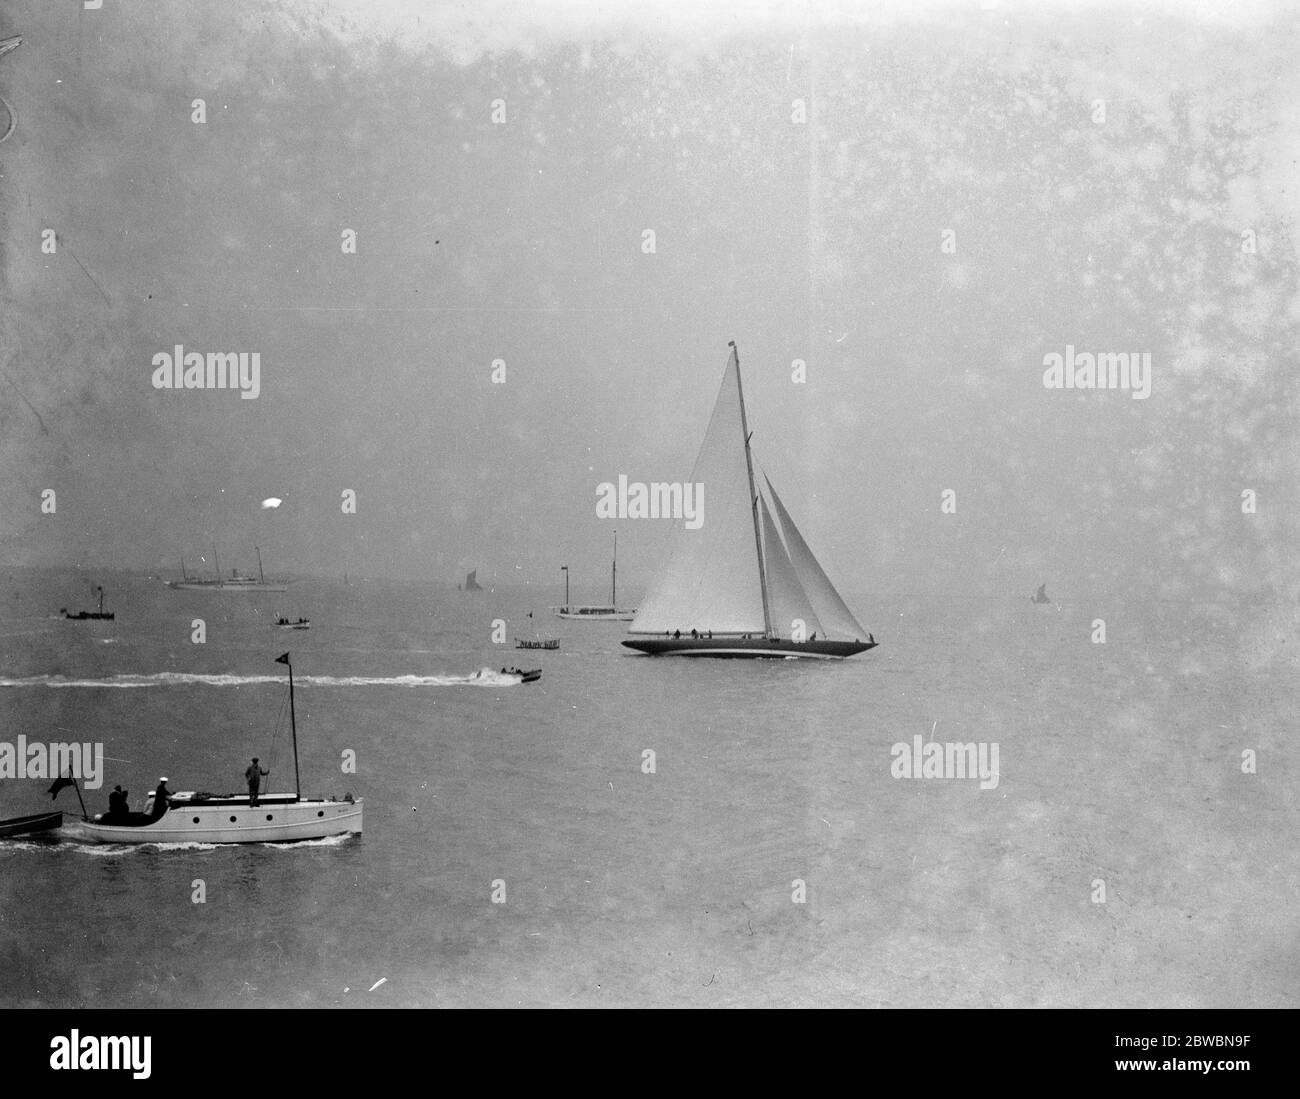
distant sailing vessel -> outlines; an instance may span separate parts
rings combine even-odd
[[[568,619],[593,620],[632,621],[637,612],[636,608],[618,608],[616,596],[617,576],[617,533],[615,530],[611,586],[611,600],[609,605],[571,605],[569,598],[569,571],[567,566],[562,566],[561,571],[565,572],[565,604],[556,609],[558,617]]]
[[[763,491],[756,489],[738,357],[734,343],[691,481],[708,485],[708,518],[698,530],[678,529],[676,549],[633,621],[623,645],[648,654],[729,657],[782,657],[843,658],[874,648],[877,642],[858,622],[827,577],[766,476]]]
[[[80,834],[94,842],[138,844],[147,843],[269,843],[307,840],[362,831],[363,799],[302,799],[300,790],[292,673],[288,652],[275,660],[289,666],[289,691],[295,777],[294,794],[260,794],[254,807],[249,795],[180,792],[169,795],[164,806],[155,805],[151,796],[143,813],[129,813],[119,821],[106,814],[78,825]],[[60,780],[59,784],[76,784],[70,780]]]
[[[181,562],[183,577],[182,581],[169,581],[169,586],[177,590],[191,590],[247,593],[262,592],[287,592],[287,585],[266,582],[262,567],[260,548],[256,547],[259,570],[259,577],[255,579],[232,570],[230,577],[223,578],[220,573],[219,560],[214,545],[214,565],[215,577],[210,579],[192,578],[187,575],[183,558]]]
[[[1044,582],[1039,588],[1034,596],[1030,597],[1031,603],[1038,604],[1050,604],[1052,601],[1046,592],[1046,586]]]
[[[76,621],[93,620],[115,620],[115,612],[104,612],[103,608],[104,596],[104,589],[100,585],[96,589],[99,598],[97,611],[80,611],[75,614],[69,613],[66,608],[60,609],[65,619]]]
[[[476,577],[476,570],[472,570],[468,575],[463,585],[458,585],[458,590],[478,592],[484,590],[478,583]]]

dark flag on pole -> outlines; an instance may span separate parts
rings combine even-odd
[[[48,789],[52,799],[56,799],[59,792],[64,788],[68,786],[76,786],[74,778],[60,776],[55,781]]]
[[[288,656],[290,655],[287,651],[286,653],[276,658],[274,662],[281,663],[288,665],[290,661]]]

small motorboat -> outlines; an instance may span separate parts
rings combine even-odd
[[[61,828],[63,813],[57,811],[29,815],[0,821],[0,838],[49,831]]]
[[[533,640],[516,638],[516,649],[543,650],[558,650],[560,646],[560,639],[537,639]]]
[[[276,619],[274,625],[279,628],[298,630],[305,630],[310,628],[310,623],[309,619],[300,617],[295,622],[281,616]]]
[[[503,667],[500,674],[519,676],[521,683],[530,683],[540,680],[542,673],[542,669],[524,670],[513,667],[508,669]]]

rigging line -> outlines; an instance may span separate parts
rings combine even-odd
[[[280,732],[283,725],[285,711],[287,707],[287,701],[282,701],[273,730],[270,747],[268,751],[268,759],[272,766],[267,769],[274,772],[278,764],[277,750]]]

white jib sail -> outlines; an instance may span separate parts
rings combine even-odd
[[[823,627],[801,583],[781,536],[774,523],[767,503],[760,498],[759,507],[763,533],[763,546],[771,620],[774,633],[782,639],[810,640],[813,636],[824,637]]]
[[[847,606],[823,570],[785,508],[770,481],[764,473],[764,482],[783,535],[785,548],[801,585],[819,620],[829,636],[836,640],[865,639],[868,635]]]

